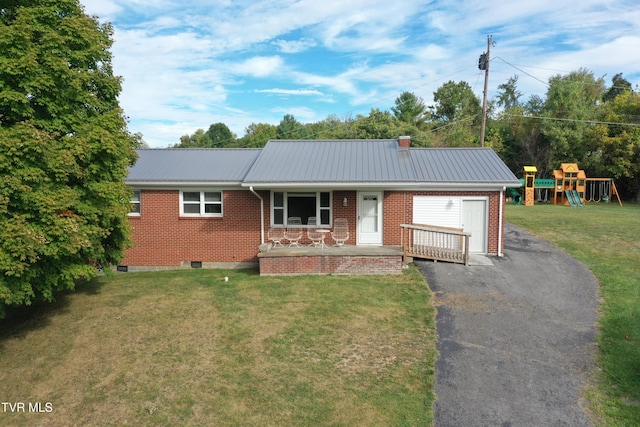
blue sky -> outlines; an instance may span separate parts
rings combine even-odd
[[[129,119],[129,131],[139,132],[150,147],[164,147],[179,142],[179,137],[221,121],[240,137],[250,123],[278,123],[285,114],[293,114],[300,122],[315,122],[334,114],[340,117],[367,115],[372,107],[388,111],[400,93],[409,90],[431,105],[434,91],[448,81],[466,81],[481,100],[485,74],[476,67],[479,55],[487,49],[487,36],[492,34],[495,45],[491,49],[489,96],[494,97],[497,86],[517,74],[524,102],[532,95],[545,96],[548,77],[586,68],[610,85],[612,77],[619,72],[635,86],[640,83],[640,8],[636,0],[513,0],[506,2],[479,1],[361,0],[80,0],[87,13],[114,24],[113,71],[124,79],[120,103]]]

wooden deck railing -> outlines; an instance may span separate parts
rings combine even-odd
[[[401,224],[402,233],[403,261],[405,265],[408,257],[423,258],[428,259],[439,260],[469,265],[469,241],[471,234],[465,232],[461,229],[415,224]]]

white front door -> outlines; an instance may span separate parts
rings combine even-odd
[[[462,227],[465,232],[471,233],[469,249],[471,253],[487,253],[487,200],[481,199],[462,199]]]
[[[382,237],[382,202],[383,196],[381,192],[359,192],[358,203],[358,230],[357,235],[358,237],[357,244],[368,245],[382,245],[383,242]]]

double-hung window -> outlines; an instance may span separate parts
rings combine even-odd
[[[141,191],[139,190],[133,190],[133,193],[130,202],[131,209],[129,215],[132,216],[137,216],[141,215]]]
[[[307,225],[309,217],[317,217],[319,224],[323,226],[331,226],[331,193],[319,191],[317,192],[271,192],[272,201],[271,210],[272,225],[286,225],[286,219],[290,217],[300,217],[303,225]]]
[[[221,217],[223,212],[222,205],[222,191],[181,191],[180,194],[181,216],[206,216]]]

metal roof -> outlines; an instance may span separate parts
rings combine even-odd
[[[489,148],[414,148],[410,150],[411,156],[416,173],[416,179],[421,182],[440,183],[450,182],[463,183],[474,183],[505,184],[510,183],[515,185],[516,177],[493,150]]]
[[[262,149],[244,149],[178,148],[176,149],[145,149],[137,150],[138,159],[134,166],[130,168],[129,175],[126,180],[129,183],[167,183],[171,182],[180,183],[241,183],[251,166],[260,153]]]
[[[271,186],[325,186],[343,187],[351,185],[400,186],[404,185],[419,186],[424,184],[437,186],[456,185],[477,185],[520,187],[520,182],[491,148],[400,148],[396,139],[380,140],[270,140],[263,149],[148,149],[138,150],[139,159],[131,169],[127,182],[131,184],[148,184],[187,183],[194,184],[231,183],[265,188]]]
[[[266,183],[348,183],[402,182],[411,181],[416,179],[407,151],[399,153],[397,140],[270,140],[245,178],[245,183],[261,184]]]

